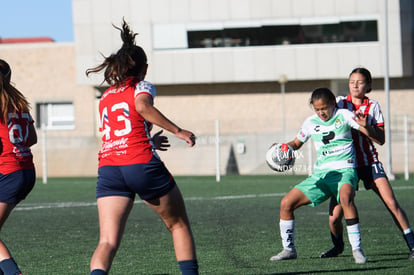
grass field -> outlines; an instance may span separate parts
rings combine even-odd
[[[363,247],[370,261],[363,265],[354,264],[347,238],[345,250],[341,257],[330,259],[319,259],[319,253],[331,246],[328,225],[327,202],[315,208],[305,206],[296,211],[296,243],[299,259],[282,262],[270,262],[269,258],[281,250],[278,224],[280,199],[304,176],[224,176],[219,184],[214,177],[175,177],[184,195],[196,242],[201,274],[384,274],[414,274],[414,261],[407,261],[408,250],[400,233],[379,198],[371,191],[358,191],[356,201],[360,214]],[[72,274],[89,274],[89,261],[98,241],[98,224],[94,190],[96,180],[92,178],[67,178],[63,179],[49,179],[48,184],[42,184],[40,179],[29,197],[16,208],[3,228],[2,238],[8,245],[25,275]],[[172,246],[171,236],[158,217],[144,204],[137,201],[131,214],[122,243],[114,262],[111,274],[179,274]],[[393,184],[396,195],[414,226],[414,181],[395,180]]]

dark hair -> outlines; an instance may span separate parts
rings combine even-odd
[[[121,37],[123,44],[121,48],[114,54],[112,54],[108,57],[104,57],[105,59],[103,63],[97,67],[91,68],[86,71],[87,76],[91,73],[96,73],[105,69],[104,76],[104,80],[110,85],[120,86],[127,77],[138,77],[147,64],[147,57],[143,49],[139,46],[135,45],[135,37],[137,34],[132,31],[123,18],[122,29],[112,25],[117,29],[121,31]]]
[[[371,92],[372,88],[372,79],[370,71],[367,69],[362,67],[358,67],[354,69],[353,69],[350,74],[349,77],[353,74],[356,73],[358,73],[364,76],[365,80],[365,82],[369,85],[369,89],[364,93],[368,93]]]
[[[8,119],[8,113],[27,112],[29,109],[29,104],[27,100],[22,93],[12,86],[10,82],[11,78],[11,69],[8,63],[0,58],[0,123],[6,123]]]
[[[317,88],[312,92],[310,100],[310,104],[314,104],[312,103],[316,100],[323,99],[329,104],[332,104],[336,106],[336,98],[332,91],[330,89],[326,88]]]

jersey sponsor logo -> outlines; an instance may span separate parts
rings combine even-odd
[[[322,139],[322,141],[325,145],[329,143],[331,143],[329,142],[335,138],[335,132],[331,131],[328,133],[324,133],[324,135]]]
[[[128,138],[122,138],[117,140],[106,142],[102,145],[102,151],[104,152],[108,150],[116,149],[120,149],[127,148],[128,146]]]
[[[322,152],[321,153],[322,156],[326,156],[331,155],[337,154],[336,155],[341,153],[345,151],[345,149],[343,148],[337,148],[330,150],[326,150]]]

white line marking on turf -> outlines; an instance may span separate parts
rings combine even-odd
[[[28,204],[23,203],[15,208],[15,210],[20,211],[24,211],[42,209],[63,208],[80,207],[91,206],[95,206],[98,204],[95,202],[60,202],[56,203],[50,203]],[[280,197],[285,195],[287,193],[272,193],[270,194],[254,194],[226,196],[206,197],[193,197],[183,198],[187,201],[218,200],[224,200],[245,199],[252,198],[275,197]],[[136,204],[143,203],[143,201],[137,200],[134,203]]]
[[[14,209],[17,210],[21,210],[19,211],[28,210],[44,209],[59,208],[65,208],[76,207],[91,206],[95,206],[98,204],[95,202],[64,202],[62,203],[48,203],[30,204],[18,206]]]
[[[91,206],[95,206],[98,204],[95,202],[59,202],[55,203],[50,203],[28,204],[23,203],[15,208],[15,210],[20,211],[24,211],[42,209],[63,208],[80,207]],[[287,194],[286,192],[284,193],[257,194],[235,195],[231,195],[211,197],[191,197],[183,198],[187,201],[220,200],[248,199],[252,198],[281,197]],[[414,189],[414,186],[397,186],[392,188],[395,190],[403,190]],[[137,199],[134,203],[136,204],[143,203],[143,202]],[[325,215],[325,212],[318,213]],[[362,191],[368,191],[366,190],[359,190]]]

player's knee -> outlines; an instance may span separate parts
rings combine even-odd
[[[177,230],[188,230],[189,227],[188,222],[185,221],[185,219],[179,218],[175,219],[171,219],[167,221],[164,221],[165,225],[170,232],[173,232]]]
[[[283,198],[282,199],[280,205],[280,211],[283,212],[293,212],[294,208],[294,207],[291,200],[285,197]]]
[[[389,210],[393,212],[397,212],[400,208],[400,207],[397,201],[395,200],[397,199],[391,198],[383,198],[384,203]]]
[[[352,194],[343,192],[346,194],[340,194],[340,198],[341,206],[346,209],[346,208],[353,207],[354,203],[354,196]]]
[[[334,215],[330,215],[329,218],[329,224],[334,226],[338,226],[336,225],[341,224],[342,216]]]
[[[119,242],[115,241],[105,240],[101,240],[98,245],[101,249],[108,251],[115,251],[117,250],[119,246]]]

